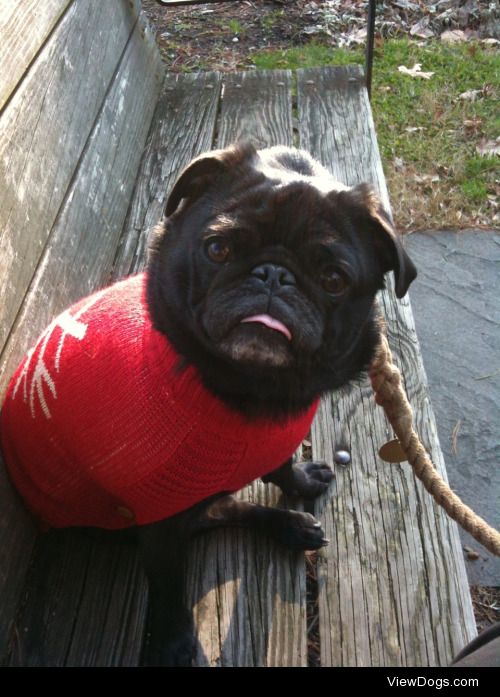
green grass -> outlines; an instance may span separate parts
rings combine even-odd
[[[174,24],[174,31],[178,32],[183,31],[187,31],[192,29],[192,24],[188,22],[178,22]]]
[[[264,15],[261,19],[261,24],[267,31],[271,31],[276,25],[276,23],[281,21],[285,16],[284,10],[276,10]]]
[[[355,62],[363,63],[364,60],[362,51],[349,51],[342,49],[335,49],[317,42],[313,42],[304,46],[278,50],[268,50],[257,52],[252,55],[252,61],[257,69],[292,69],[314,67],[328,65],[343,65]]]
[[[498,194],[499,158],[480,158],[475,149],[481,140],[493,140],[500,135],[500,112],[498,108],[498,94],[500,83],[500,55],[497,50],[470,43],[447,45],[436,41],[422,46],[408,40],[389,40],[378,45],[375,55],[372,95],[372,105],[380,149],[393,201],[403,198],[403,206],[395,205],[396,216],[403,227],[420,227],[442,225],[460,226],[487,222],[492,216],[491,199]],[[334,49],[316,42],[303,47],[274,51],[263,51],[251,56],[255,66],[260,69],[309,67],[364,62],[363,52]],[[435,73],[429,80],[410,77],[399,72],[398,66],[412,67],[416,63],[421,63],[422,71]],[[483,94],[475,101],[459,99],[459,95],[470,90],[483,90]],[[427,198],[422,206],[422,195]]]
[[[227,22],[226,28],[233,34],[244,34],[245,32],[244,28],[240,22],[236,20],[232,19]]]

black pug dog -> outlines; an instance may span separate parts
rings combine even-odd
[[[252,145],[242,144],[198,156],[181,174],[168,198],[165,218],[156,230],[145,275],[130,278],[81,302],[56,319],[29,354],[11,382],[2,414],[2,438],[6,462],[15,485],[38,516],[58,527],[71,525],[134,529],[149,582],[151,637],[144,662],[155,665],[187,665],[191,660],[194,643],[192,613],[184,601],[184,564],[189,540],[201,531],[228,525],[255,528],[293,549],[316,549],[327,543],[320,525],[311,514],[265,507],[234,499],[231,493],[258,477],[278,485],[285,494],[313,499],[325,491],[334,474],[326,464],[293,462],[292,454],[309,430],[319,396],[358,378],[371,362],[379,336],[374,297],[384,286],[384,273],[394,271],[398,298],[403,296],[417,274],[371,188],[365,184],[349,188],[341,184],[305,152],[281,146],[257,151]]]

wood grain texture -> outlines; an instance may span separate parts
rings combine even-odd
[[[139,665],[147,601],[145,580],[131,545],[106,536],[94,538],[100,531],[86,533],[69,529],[53,531],[39,537],[24,592],[22,609],[15,620],[9,666],[34,667],[38,666],[63,667]]]
[[[0,261],[0,351],[10,331],[48,238],[49,233],[63,203],[82,154],[100,111],[136,19],[135,8],[122,0],[101,3],[81,0],[70,7],[0,117],[0,243],[2,250]]]
[[[336,447],[345,446],[352,453],[352,466],[337,469],[337,492],[335,498],[325,497],[316,505],[332,544],[319,557],[321,661],[322,665],[448,665],[454,654],[476,634],[475,625],[456,524],[450,521],[415,480],[408,464],[387,465],[378,458],[377,449],[393,435],[381,409],[375,407],[368,382],[323,400],[313,431],[313,456],[331,461]],[[330,169],[338,179],[350,185],[363,181],[372,182],[386,209],[390,210],[370,109],[359,67],[298,71],[299,142]],[[388,291],[381,293],[381,302],[388,327],[391,347],[404,376],[408,395],[415,412],[416,428],[440,472],[445,472],[409,300],[396,301],[390,281]]]
[[[20,81],[38,52],[72,0],[47,0],[43,2],[36,0],[2,0],[0,8],[0,64],[2,68],[0,72],[0,111]]]
[[[291,552],[255,533],[228,529],[208,534],[193,544],[189,574],[189,592],[195,606],[195,618],[198,634],[198,646],[195,665],[202,666],[307,666],[306,603],[305,566],[303,553]],[[255,482],[237,495],[241,498],[264,505],[283,508],[291,507],[274,486]]]
[[[148,35],[143,36],[143,28],[137,24],[128,44],[119,69],[87,142],[48,239],[22,305],[1,356],[0,373],[0,392],[4,391],[10,376],[27,349],[55,316],[71,304],[105,284],[110,274],[147,136],[162,78],[160,58],[152,37]]]
[[[228,74],[224,81],[224,93],[221,109],[217,142],[219,148],[240,140],[251,140],[257,148],[261,148],[279,144],[292,146],[293,138],[292,109],[291,97],[292,75],[289,71],[275,71],[247,72]]]
[[[202,73],[194,75],[166,75],[154,117],[130,206],[124,226],[113,269],[112,281],[142,270],[146,260],[146,251],[150,234],[163,215],[167,196],[178,174],[194,157],[212,148],[221,88],[221,76],[216,73]]]
[[[134,30],[69,187],[2,357],[0,381],[3,387],[26,350],[53,316],[79,298],[103,285],[109,276],[147,135],[159,88],[160,58],[152,37],[140,21]],[[15,665],[137,665],[141,651],[146,597],[145,582],[138,570],[133,549],[96,547],[89,543],[83,545],[68,531],[63,545],[59,544],[60,537],[49,535],[40,539],[29,579],[23,591],[23,580],[34,539],[32,528],[24,519],[23,509],[2,477],[2,524],[0,530],[0,550],[9,549],[8,566],[2,565],[2,599],[10,599],[0,608],[11,615],[0,625],[11,639],[9,663]],[[23,610],[13,622],[17,599],[22,589],[24,597]],[[16,540],[16,548],[11,548],[11,540]]]
[[[307,666],[306,619],[305,597],[306,593],[304,555],[293,553],[247,531],[236,531],[227,529],[206,536],[194,545],[190,574],[190,588],[195,607],[195,618],[198,629],[197,665],[226,666]],[[278,71],[271,73],[244,73],[225,76],[223,97],[216,145],[221,148],[241,138],[250,139],[260,147],[282,143],[292,143],[291,97],[292,77],[289,72]],[[255,482],[237,495],[245,499],[265,505],[288,507],[275,486]]]

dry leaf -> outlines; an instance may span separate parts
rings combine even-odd
[[[473,132],[477,130],[482,124],[482,120],[479,118],[475,119],[467,119],[463,121],[463,125],[465,130],[468,132]]]
[[[458,98],[464,100],[475,101],[477,97],[482,96],[483,94],[483,90],[470,90],[460,94]]]
[[[443,42],[448,43],[452,43],[467,42],[468,38],[465,32],[461,30],[449,30],[442,33],[440,38]]]
[[[367,34],[367,29],[363,27],[355,30],[353,32],[349,33],[347,38],[352,42],[358,44],[362,44],[366,42]]]
[[[407,127],[403,130],[410,133],[417,132],[425,130],[425,127]]]
[[[324,33],[325,29],[326,28],[322,25],[317,24],[319,25],[313,25],[307,26],[302,29],[302,32],[307,35],[312,35]]]
[[[402,9],[407,10],[419,11],[421,9],[420,8],[417,4],[413,3],[408,0],[395,0],[394,5]]]
[[[472,548],[468,546],[464,545],[464,550],[466,553],[467,559],[471,560],[476,560],[480,558],[480,554],[475,550]]]
[[[414,179],[417,183],[433,183],[441,181],[439,175],[416,175],[415,174]]]
[[[476,147],[476,151],[480,156],[485,157],[492,157],[496,155],[500,155],[500,137],[495,140],[491,140],[487,141],[483,139]]]
[[[434,74],[434,72],[421,72],[421,64],[416,63],[411,69],[404,66],[399,66],[398,71],[404,74],[408,75],[412,77],[419,77],[425,79],[430,79]]]
[[[411,35],[420,37],[425,39],[434,37],[434,31],[429,27],[430,21],[429,17],[425,17],[411,27],[410,32]]]

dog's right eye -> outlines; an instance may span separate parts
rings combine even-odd
[[[210,236],[205,242],[205,252],[208,258],[213,262],[221,264],[227,261],[231,253],[232,249],[230,242],[225,238],[221,236]]]
[[[330,267],[326,267],[322,272],[319,277],[322,287],[332,296],[337,298],[344,294],[347,290],[349,285],[346,277],[335,268]]]

